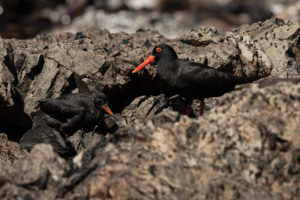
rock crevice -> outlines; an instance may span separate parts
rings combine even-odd
[[[0,150],[14,144],[11,159],[4,159],[9,153],[0,153],[0,199],[26,198],[40,199],[212,199],[298,199],[300,195],[300,145],[300,112],[299,43],[299,23],[284,21],[277,18],[262,22],[242,26],[222,35],[218,34],[214,28],[203,27],[191,29],[177,39],[167,39],[154,30],[140,30],[133,34],[119,33],[110,33],[106,30],[91,28],[76,34],[67,33],[41,35],[29,40],[0,39],[0,88],[0,130],[8,135],[8,139],[16,141],[31,125],[31,113],[37,110],[38,100],[58,97],[66,93],[91,93],[101,89],[108,96],[110,108],[115,112],[114,117],[105,119],[106,130],[101,125],[93,131],[83,134],[83,145],[76,149],[77,155],[68,162],[53,151],[52,145],[42,144],[36,145],[30,153],[23,151],[17,144],[2,138],[0,142]],[[135,75],[130,72],[150,54],[153,47],[160,43],[166,43],[173,46],[179,57],[206,64],[217,69],[233,73],[238,76],[254,77],[261,80],[238,86],[234,90],[221,96],[206,99],[206,110],[204,116],[189,118],[183,115],[186,107],[186,101],[172,92],[159,78],[155,66],[148,66]],[[68,139],[74,144],[80,144],[78,131]],[[195,100],[192,105],[195,115],[201,104]]]

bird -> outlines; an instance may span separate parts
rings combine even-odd
[[[108,104],[107,98],[105,94],[99,91],[91,95],[83,94],[76,94],[72,93],[63,95],[61,97],[54,99],[47,99],[38,101],[38,106],[41,111],[53,118],[61,122],[59,129],[65,134],[70,135],[74,133],[78,130],[82,130],[85,132],[92,131],[97,124],[102,121],[106,113],[113,116],[113,113],[107,104]]]
[[[44,143],[51,144],[53,147],[54,151],[62,155],[68,156],[75,155],[75,150],[72,144],[62,135],[60,133],[58,129],[60,127],[61,123],[42,112],[41,111],[37,111],[32,113],[31,114],[33,120],[33,124],[31,129],[25,132],[20,141],[21,147],[30,151],[33,147],[35,145],[39,143]]]
[[[195,62],[191,62],[188,60],[178,58],[177,54],[173,48],[166,44],[158,44],[153,49],[152,53],[148,58],[131,72],[135,73],[147,66],[148,64],[157,65],[157,71],[159,78],[163,80],[173,91],[185,98],[189,103],[185,113],[189,116],[192,111],[190,104],[193,99],[198,99],[201,101],[200,108],[200,115],[202,115],[205,107],[204,98],[220,96],[225,93],[234,89],[235,85],[246,83],[253,81],[253,78],[235,76],[233,73],[221,71],[204,64]]]

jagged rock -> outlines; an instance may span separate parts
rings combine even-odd
[[[170,97],[166,97],[166,95],[162,94],[155,96],[141,96],[134,99],[130,104],[130,105],[124,108],[121,114],[121,118],[126,122],[119,124],[128,125],[135,125],[140,124],[152,118],[159,113],[160,113],[166,108],[171,109],[177,111],[182,114],[185,114],[187,104],[186,100],[181,97],[177,95]]]
[[[0,136],[0,172],[2,172],[5,168],[10,167],[13,162],[21,157],[26,155],[26,150],[23,150],[19,144],[15,142],[9,141],[6,134],[1,133]]]
[[[299,152],[299,116],[300,100],[299,92],[300,82],[295,83],[280,81],[276,84],[260,88],[256,83],[249,88],[245,88],[226,95],[224,101],[218,106],[202,117],[195,120],[189,119],[185,117],[175,118],[168,112],[162,113],[156,117],[169,119],[161,123],[155,118],[136,130],[128,129],[119,131],[120,138],[115,140],[113,144],[97,147],[93,163],[99,163],[98,167],[68,194],[68,198],[82,197],[86,195],[92,198],[116,198],[121,199],[136,198],[151,199],[204,198],[213,199],[218,197],[224,199],[231,199],[239,197],[246,199],[257,198],[276,199],[297,197],[299,193],[299,168],[300,164],[297,160]]]
[[[55,189],[47,189],[43,191],[32,191],[32,196],[43,195],[40,197],[45,197],[49,191],[58,191],[59,197],[68,199],[85,198],[148,199],[234,199],[238,198],[247,199],[295,199],[299,196],[300,178],[299,147],[300,101],[300,79],[292,81],[278,79],[271,84],[265,83],[250,84],[226,95],[220,103],[201,118],[193,119],[181,116],[177,113],[165,110],[141,126],[134,128],[120,128],[110,142],[101,143],[78,155],[73,161],[77,168],[63,184],[59,184]],[[20,191],[23,186],[8,185],[12,178],[8,179],[0,191],[8,190],[17,187]],[[20,164],[29,161],[23,159]],[[6,177],[13,177],[10,172]]]
[[[162,95],[146,97],[148,96],[141,96],[133,100],[129,106],[125,107],[126,108],[122,111],[121,115],[125,120],[127,125],[128,124],[137,124],[142,123],[146,120],[151,118],[156,114],[160,112],[165,108],[168,106],[168,101],[164,94],[160,94]]]
[[[200,46],[196,48],[202,54],[197,56],[192,55],[195,61],[202,62],[202,63],[206,62],[211,66],[215,68],[223,68],[234,72],[241,75],[264,77],[270,75],[274,75],[283,77],[290,76],[295,76],[299,75],[299,65],[295,63],[295,53],[292,53],[293,46],[296,46],[299,36],[299,24],[281,20],[279,19],[272,19],[250,25],[245,25],[226,33],[223,39],[220,39],[220,36],[214,30],[212,35],[210,28],[202,27],[188,31],[180,38],[181,41],[196,46]],[[203,37],[209,37],[209,39],[203,39]],[[207,31],[209,35],[204,35]],[[202,33],[197,37],[199,32]],[[203,42],[198,42],[203,40]]]
[[[15,196],[24,196],[39,197],[39,194],[33,194],[33,191],[38,189],[47,190],[46,195],[48,199],[53,199],[56,195],[55,188],[62,185],[65,181],[65,177],[70,169],[66,161],[58,156],[58,154],[54,153],[51,145],[45,144],[37,144],[26,158],[15,161],[11,167],[5,169],[1,174],[3,176],[5,173],[5,179],[2,179],[2,189],[0,195],[3,199],[8,198]],[[13,186],[13,184],[28,187],[22,190]],[[12,188],[20,192],[18,195],[14,193],[10,193],[9,191],[12,191]]]
[[[149,66],[143,72],[136,75],[131,74],[132,69],[149,55],[154,45],[158,43],[168,43],[172,45],[180,57],[207,64],[215,68],[233,72],[238,75],[264,77],[269,75],[292,76],[298,75],[299,67],[297,63],[298,57],[298,35],[299,24],[295,22],[286,22],[273,18],[262,23],[257,23],[250,26],[246,25],[227,33],[223,37],[208,30],[202,28],[187,32],[182,38],[183,42],[190,41],[187,44],[165,38],[157,32],[140,30],[134,34],[119,33],[112,34],[105,30],[100,30],[96,28],[92,28],[77,34],[52,34],[39,36],[33,39],[24,41],[1,39],[2,55],[2,67],[4,72],[1,77],[3,88],[1,94],[3,105],[10,104],[1,110],[10,109],[16,109],[15,101],[20,104],[17,109],[26,111],[21,115],[17,115],[16,111],[8,113],[16,113],[11,118],[22,116],[28,120],[14,120],[17,121],[24,121],[23,129],[29,128],[30,122],[28,115],[36,109],[37,101],[41,99],[60,96],[65,93],[78,89],[80,93],[90,93],[96,90],[101,90],[106,93],[116,110],[121,110],[135,98],[142,95],[149,94],[157,95],[169,91],[157,77],[155,68]],[[189,44],[198,44],[202,37],[210,37],[204,41],[212,41],[203,46],[194,47]],[[2,112],[1,117],[5,118],[8,112]],[[196,34],[200,31],[200,36]]]
[[[214,41],[204,46],[195,46],[162,37],[158,32],[141,30],[134,34],[112,34],[107,31],[94,28],[76,34],[44,35],[25,41],[0,39],[0,46],[3,50],[0,55],[1,65],[4,73],[0,75],[0,87],[1,101],[0,118],[6,118],[12,122],[5,127],[10,128],[15,121],[19,119],[17,113],[29,114],[34,110],[38,99],[60,96],[65,93],[74,92],[90,93],[100,89],[109,97],[110,106],[116,114],[115,118],[119,127],[114,133],[103,129],[104,137],[92,133],[85,133],[84,144],[88,146],[74,158],[70,166],[47,145],[36,145],[27,158],[16,160],[10,169],[6,168],[0,179],[0,199],[11,198],[65,199],[100,198],[131,199],[298,199],[300,184],[299,139],[300,109],[299,54],[299,24],[274,19],[256,24],[243,26],[225,34],[224,39]],[[203,116],[192,119],[170,110],[170,105],[176,98],[157,76],[155,67],[150,66],[135,75],[131,74],[132,69],[150,54],[153,46],[158,43],[167,43],[173,46],[180,58],[187,58],[199,62],[206,63],[215,68],[233,72],[237,75],[244,75],[261,78],[270,75],[274,77],[237,87],[236,90],[219,97],[207,99],[208,107],[207,111]],[[187,35],[185,37],[198,42],[199,38]],[[197,109],[197,102],[193,102],[194,114]],[[179,98],[179,104],[185,106],[185,102]],[[20,130],[21,125],[16,123],[15,128]],[[96,141],[98,136],[99,144],[90,144]],[[288,77],[284,79],[275,78],[279,76]],[[73,144],[78,144],[76,137]]]
[[[211,43],[215,43],[215,44],[219,43],[222,39],[223,38],[219,35],[217,30],[213,26],[212,28],[203,26],[201,27],[187,31],[178,39],[184,43],[190,44],[194,46],[205,46],[210,44]]]
[[[16,184],[21,185],[34,185],[41,189],[44,188],[56,187],[60,183],[61,183],[69,168],[65,160],[59,157],[58,154],[54,153],[51,145],[45,144],[37,144],[32,150],[26,159],[22,159],[15,161],[12,167],[6,168],[4,172],[7,178],[11,180]],[[24,174],[21,177],[20,174]]]
[[[14,58],[12,50],[12,47],[7,44],[1,39],[0,40],[1,55],[0,62],[0,69],[1,73],[0,78],[0,124],[0,130],[8,134],[8,138],[14,138],[13,133],[18,139],[22,134],[21,130],[25,130],[30,128],[30,119],[23,111],[23,104],[21,95],[19,90],[15,86],[17,82],[17,72],[13,63],[12,59]]]
[[[96,145],[100,142],[105,140],[104,136],[99,134],[100,133],[90,132],[84,133],[83,135],[79,133],[81,132],[79,131],[77,131],[77,132],[68,138],[68,140],[72,143],[75,148],[76,152],[79,152],[83,150],[88,149]]]

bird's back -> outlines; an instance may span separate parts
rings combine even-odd
[[[39,108],[44,112],[52,117],[60,120],[61,121],[65,121],[69,118],[75,115],[78,111],[78,109],[89,109],[90,100],[88,96],[80,94],[68,94],[60,97],[56,99],[48,99],[39,101]]]
[[[179,76],[176,83],[176,90],[183,96],[189,99],[201,99],[214,96],[219,96],[225,93],[234,89],[235,85],[250,82],[254,80],[252,78],[242,77],[235,76],[233,73],[225,72],[218,70],[203,64],[191,62],[184,60],[180,60],[180,72],[178,72]]]

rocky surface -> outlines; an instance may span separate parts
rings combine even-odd
[[[8,140],[7,135],[3,133],[1,133],[0,136],[0,171],[3,171],[5,167],[6,168],[9,168],[12,163],[16,160],[20,158],[25,156],[27,153],[27,151],[22,149],[20,145],[20,144]]]
[[[37,146],[25,160],[17,160],[5,175],[10,181],[3,183],[0,197],[12,197],[9,191],[16,186],[20,190],[26,190],[20,195],[25,195],[30,183],[32,188],[42,187],[43,191],[32,192],[28,196],[40,198],[54,199],[53,193],[59,198],[75,199],[80,198],[151,199],[237,199],[295,199],[299,198],[300,175],[299,150],[300,118],[299,114],[300,102],[300,83],[299,79],[295,81],[280,80],[271,84],[253,84],[224,96],[224,101],[220,102],[219,106],[209,112],[201,118],[191,119],[170,111],[166,111],[157,115],[151,120],[136,128],[120,128],[115,134],[113,139],[106,143],[102,142],[74,158],[73,171],[68,175],[69,170],[58,156],[54,156],[48,146]],[[27,175],[20,180],[16,177],[23,173]],[[46,180],[41,178],[48,173],[52,175]],[[37,169],[31,168],[32,163],[36,163]],[[43,183],[35,181],[38,177]],[[54,178],[55,188],[51,185]],[[41,158],[46,161],[41,163]],[[18,170],[22,165],[22,171]],[[38,171],[37,175],[32,171]],[[26,189],[21,187],[27,185]],[[52,170],[51,165],[55,165]]]
[[[37,145],[26,157],[4,160],[0,180],[0,199],[22,198],[43,199],[80,199],[84,198],[99,199],[277,199],[297,199],[300,195],[300,153],[299,140],[300,132],[299,29],[299,23],[274,19],[250,25],[245,25],[221,35],[213,28],[201,27],[188,31],[177,40],[167,39],[154,30],[140,30],[134,34],[114,33],[94,28],[73,34],[69,33],[41,35],[31,40],[0,39],[1,54],[0,95],[0,127],[10,140],[19,141],[21,135],[25,133],[31,126],[30,114],[36,110],[37,101],[71,92],[91,93],[99,89],[106,93],[115,116],[105,121],[107,129],[102,129],[84,134],[83,146],[79,144],[79,137],[75,134],[68,139],[76,146],[77,155],[68,162],[55,153],[50,145]],[[220,97],[206,99],[206,112],[202,117],[189,118],[183,115],[186,104],[185,100],[171,92],[158,77],[154,66],[148,66],[136,74],[131,74],[132,69],[149,55],[154,45],[159,43],[167,43],[173,46],[180,57],[207,64],[218,69],[231,72],[237,75],[259,78],[268,77],[259,81],[237,87],[236,90]],[[199,103],[195,100],[193,105],[194,115],[198,113]],[[13,161],[12,166],[6,167]]]
[[[299,150],[300,118],[299,114],[300,102],[300,80],[294,83],[281,81],[274,85],[269,85],[261,88],[256,84],[227,95],[217,108],[201,118],[194,120],[183,117],[179,117],[177,113],[167,112],[157,115],[153,120],[149,121],[139,128],[121,130],[116,133],[116,139],[108,145],[95,147],[94,158],[90,163],[97,163],[97,168],[78,185],[66,197],[75,198],[84,195],[94,198],[141,199],[213,199],[217,198],[230,199],[240,198],[245,199],[295,199],[299,197],[300,175]],[[91,155],[91,151],[87,151],[85,156]]]

